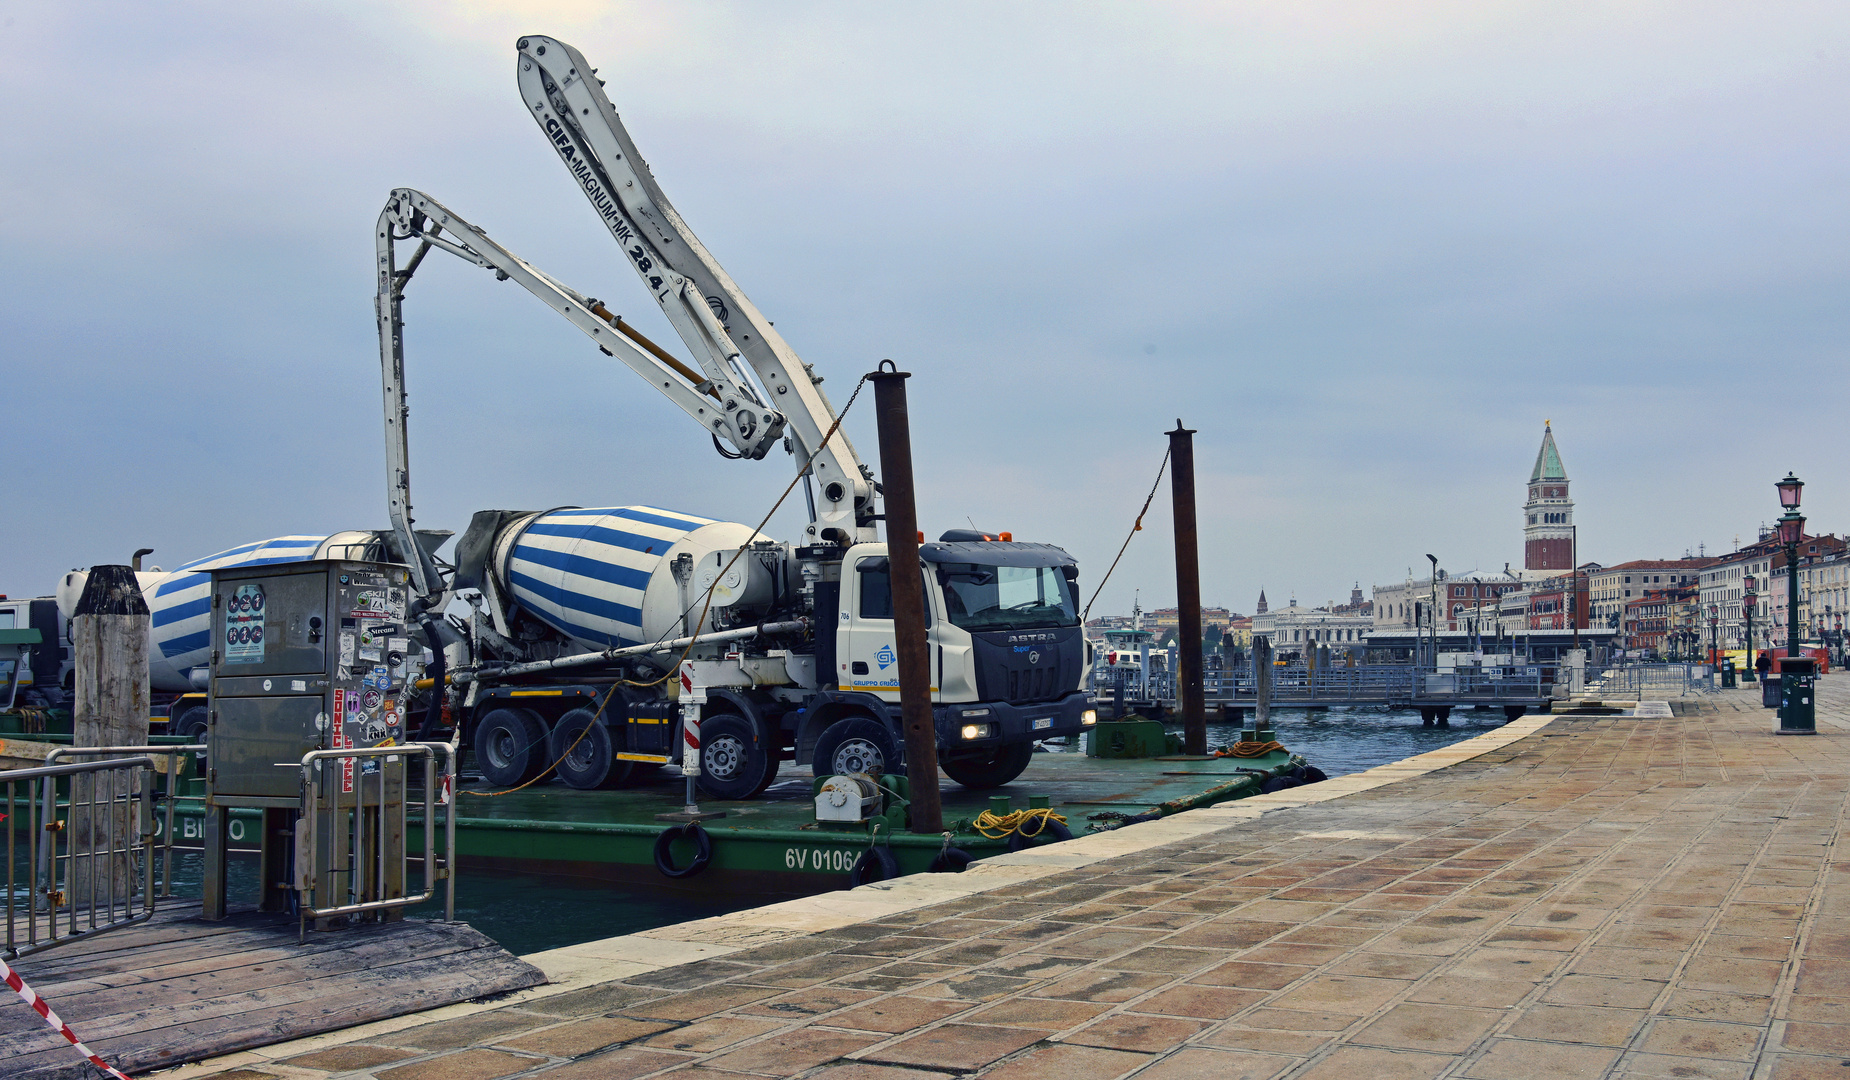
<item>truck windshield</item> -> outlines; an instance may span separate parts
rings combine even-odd
[[[1078,616],[1072,588],[1061,567],[1025,567],[972,564],[944,564],[939,567],[939,577],[944,589],[947,618],[956,626],[972,631],[1044,628],[1078,625]]]

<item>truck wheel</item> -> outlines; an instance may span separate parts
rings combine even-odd
[[[941,764],[942,770],[961,786],[977,790],[994,788],[1006,784],[1019,776],[1031,761],[1034,748],[1032,742],[998,747],[973,755],[953,758],[948,756]]]
[[[518,708],[497,708],[485,713],[477,722],[473,745],[476,768],[489,783],[502,787],[518,785],[532,778],[552,760],[547,754],[546,730],[541,718],[530,710]]]
[[[721,714],[703,719],[700,724],[700,775],[697,786],[716,799],[739,800],[749,798],[766,785],[768,773],[775,773],[776,763],[752,722],[736,714]]]
[[[816,743],[811,771],[817,776],[864,773],[904,774],[897,748],[883,725],[864,717],[851,717],[836,722],[824,730]]]
[[[188,743],[200,743],[204,741],[208,725],[208,711],[206,705],[193,705],[182,712],[179,717],[170,723],[170,733],[185,737]]]
[[[619,786],[631,772],[631,763],[617,760],[613,743],[608,730],[591,709],[579,708],[567,712],[554,724],[550,750],[559,777],[572,787],[583,790]]]

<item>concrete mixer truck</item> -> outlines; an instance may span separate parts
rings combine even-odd
[[[939,761],[949,777],[969,787],[995,787],[1019,776],[1039,739],[1080,734],[1097,716],[1082,686],[1087,666],[1074,559],[1058,546],[957,529],[921,546],[920,566],[892,567],[878,532],[880,487],[847,438],[813,368],[802,362],[693,234],[656,183],[583,55],[553,38],[529,36],[518,41],[517,78],[525,105],[693,359],[681,361],[590,297],[551,279],[423,192],[395,189],[377,223],[377,300],[385,408],[389,512],[419,595],[406,613],[440,658],[424,689],[422,738],[457,728],[490,783],[517,785],[550,768],[575,788],[619,785],[658,765],[679,763],[711,797],[740,800],[765,789],[785,759],[808,765],[818,774],[904,771],[890,575],[916,572],[924,580]],[[810,522],[794,542],[688,512],[689,492],[672,509],[650,505],[477,512],[447,566],[413,541],[402,321],[404,286],[431,250],[452,254],[528,289],[698,422],[724,457],[759,459],[781,443],[801,474]]]
[[[206,696],[209,680],[211,611],[211,570],[330,558],[370,561],[405,561],[395,531],[359,530],[323,535],[289,535],[241,545],[184,564],[171,571],[142,571],[137,554],[135,576],[150,610],[149,684],[158,709],[167,710],[169,733],[202,739],[209,720]],[[55,589],[58,634],[68,642],[67,632],[88,578],[88,570],[66,572]],[[451,533],[419,530],[415,541],[433,552],[445,542]],[[422,659],[421,647],[417,656],[409,658],[414,663]]]

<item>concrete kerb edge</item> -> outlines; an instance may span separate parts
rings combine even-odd
[[[256,1065],[440,1021],[531,1002],[590,986],[887,917],[1216,832],[1239,822],[1297,807],[1327,802],[1434,772],[1497,750],[1534,734],[1559,716],[1526,715],[1487,733],[1426,753],[1310,786],[1257,796],[1105,832],[1079,836],[1058,845],[980,860],[960,874],[917,875],[536,953],[521,957],[547,975],[549,983],[484,1002],[464,1002],[195,1063],[159,1074],[166,1080],[185,1080],[244,1065]]]

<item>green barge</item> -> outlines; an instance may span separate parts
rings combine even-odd
[[[679,809],[683,781],[667,769],[652,783],[618,790],[583,791],[554,782],[504,794],[478,779],[464,779],[456,794],[456,860],[461,875],[507,871],[568,877],[633,890],[704,895],[746,894],[772,900],[850,888],[855,867],[873,847],[891,857],[890,869],[904,875],[1004,853],[1017,847],[1055,842],[1055,825],[1030,839],[978,830],[986,812],[998,817],[1044,808],[1063,818],[1066,831],[1078,836],[1144,815],[1152,817],[1257,794],[1269,783],[1289,782],[1307,772],[1304,759],[1279,749],[1256,758],[1173,757],[1103,760],[1077,752],[1037,754],[1025,774],[1000,790],[977,793],[946,782],[942,788],[945,828],[952,835],[915,835],[904,830],[904,778],[882,778],[883,811],[863,825],[831,827],[815,823],[812,777],[791,765],[768,790],[750,801],[702,800],[701,809],[726,815],[700,822],[711,853],[702,868],[688,876],[669,876],[657,861],[657,845],[667,830],[675,833],[662,852],[668,870],[686,871],[698,856],[695,840],[656,816]],[[176,798],[176,848],[198,848],[203,838],[202,802],[196,794]],[[234,811],[228,830],[232,849],[255,852],[261,819],[259,811]],[[412,835],[408,847],[421,852],[421,838]],[[1038,827],[1031,815],[1021,832]]]
[[[684,782],[677,769],[662,768],[645,781],[614,790],[583,790],[550,781],[507,792],[468,772],[459,777],[454,796],[456,863],[462,876],[508,872],[566,877],[628,890],[704,896],[746,895],[773,900],[849,888],[862,862],[862,881],[950,868],[1022,847],[1056,842],[1061,833],[1076,835],[1235,799],[1322,777],[1303,758],[1277,746],[1249,757],[1180,755],[1155,723],[1104,723],[1090,736],[1102,757],[1086,753],[1083,744],[1035,754],[1020,778],[998,789],[977,792],[940,778],[945,834],[913,835],[905,829],[906,778],[881,777],[866,820],[856,823],[817,822],[817,780],[806,769],[785,762],[777,779],[757,797],[736,801],[702,799],[701,811],[718,815],[699,822],[708,853],[697,868],[699,837],[662,817],[680,809]],[[186,773],[173,794],[175,850],[202,850],[204,837],[203,785],[195,758],[185,755]],[[227,830],[231,851],[256,854],[262,821],[259,810],[233,810]],[[0,752],[25,759],[69,740],[68,734],[0,735]],[[415,855],[423,849],[419,823],[413,820],[407,848]],[[182,741],[157,734],[156,744]]]

